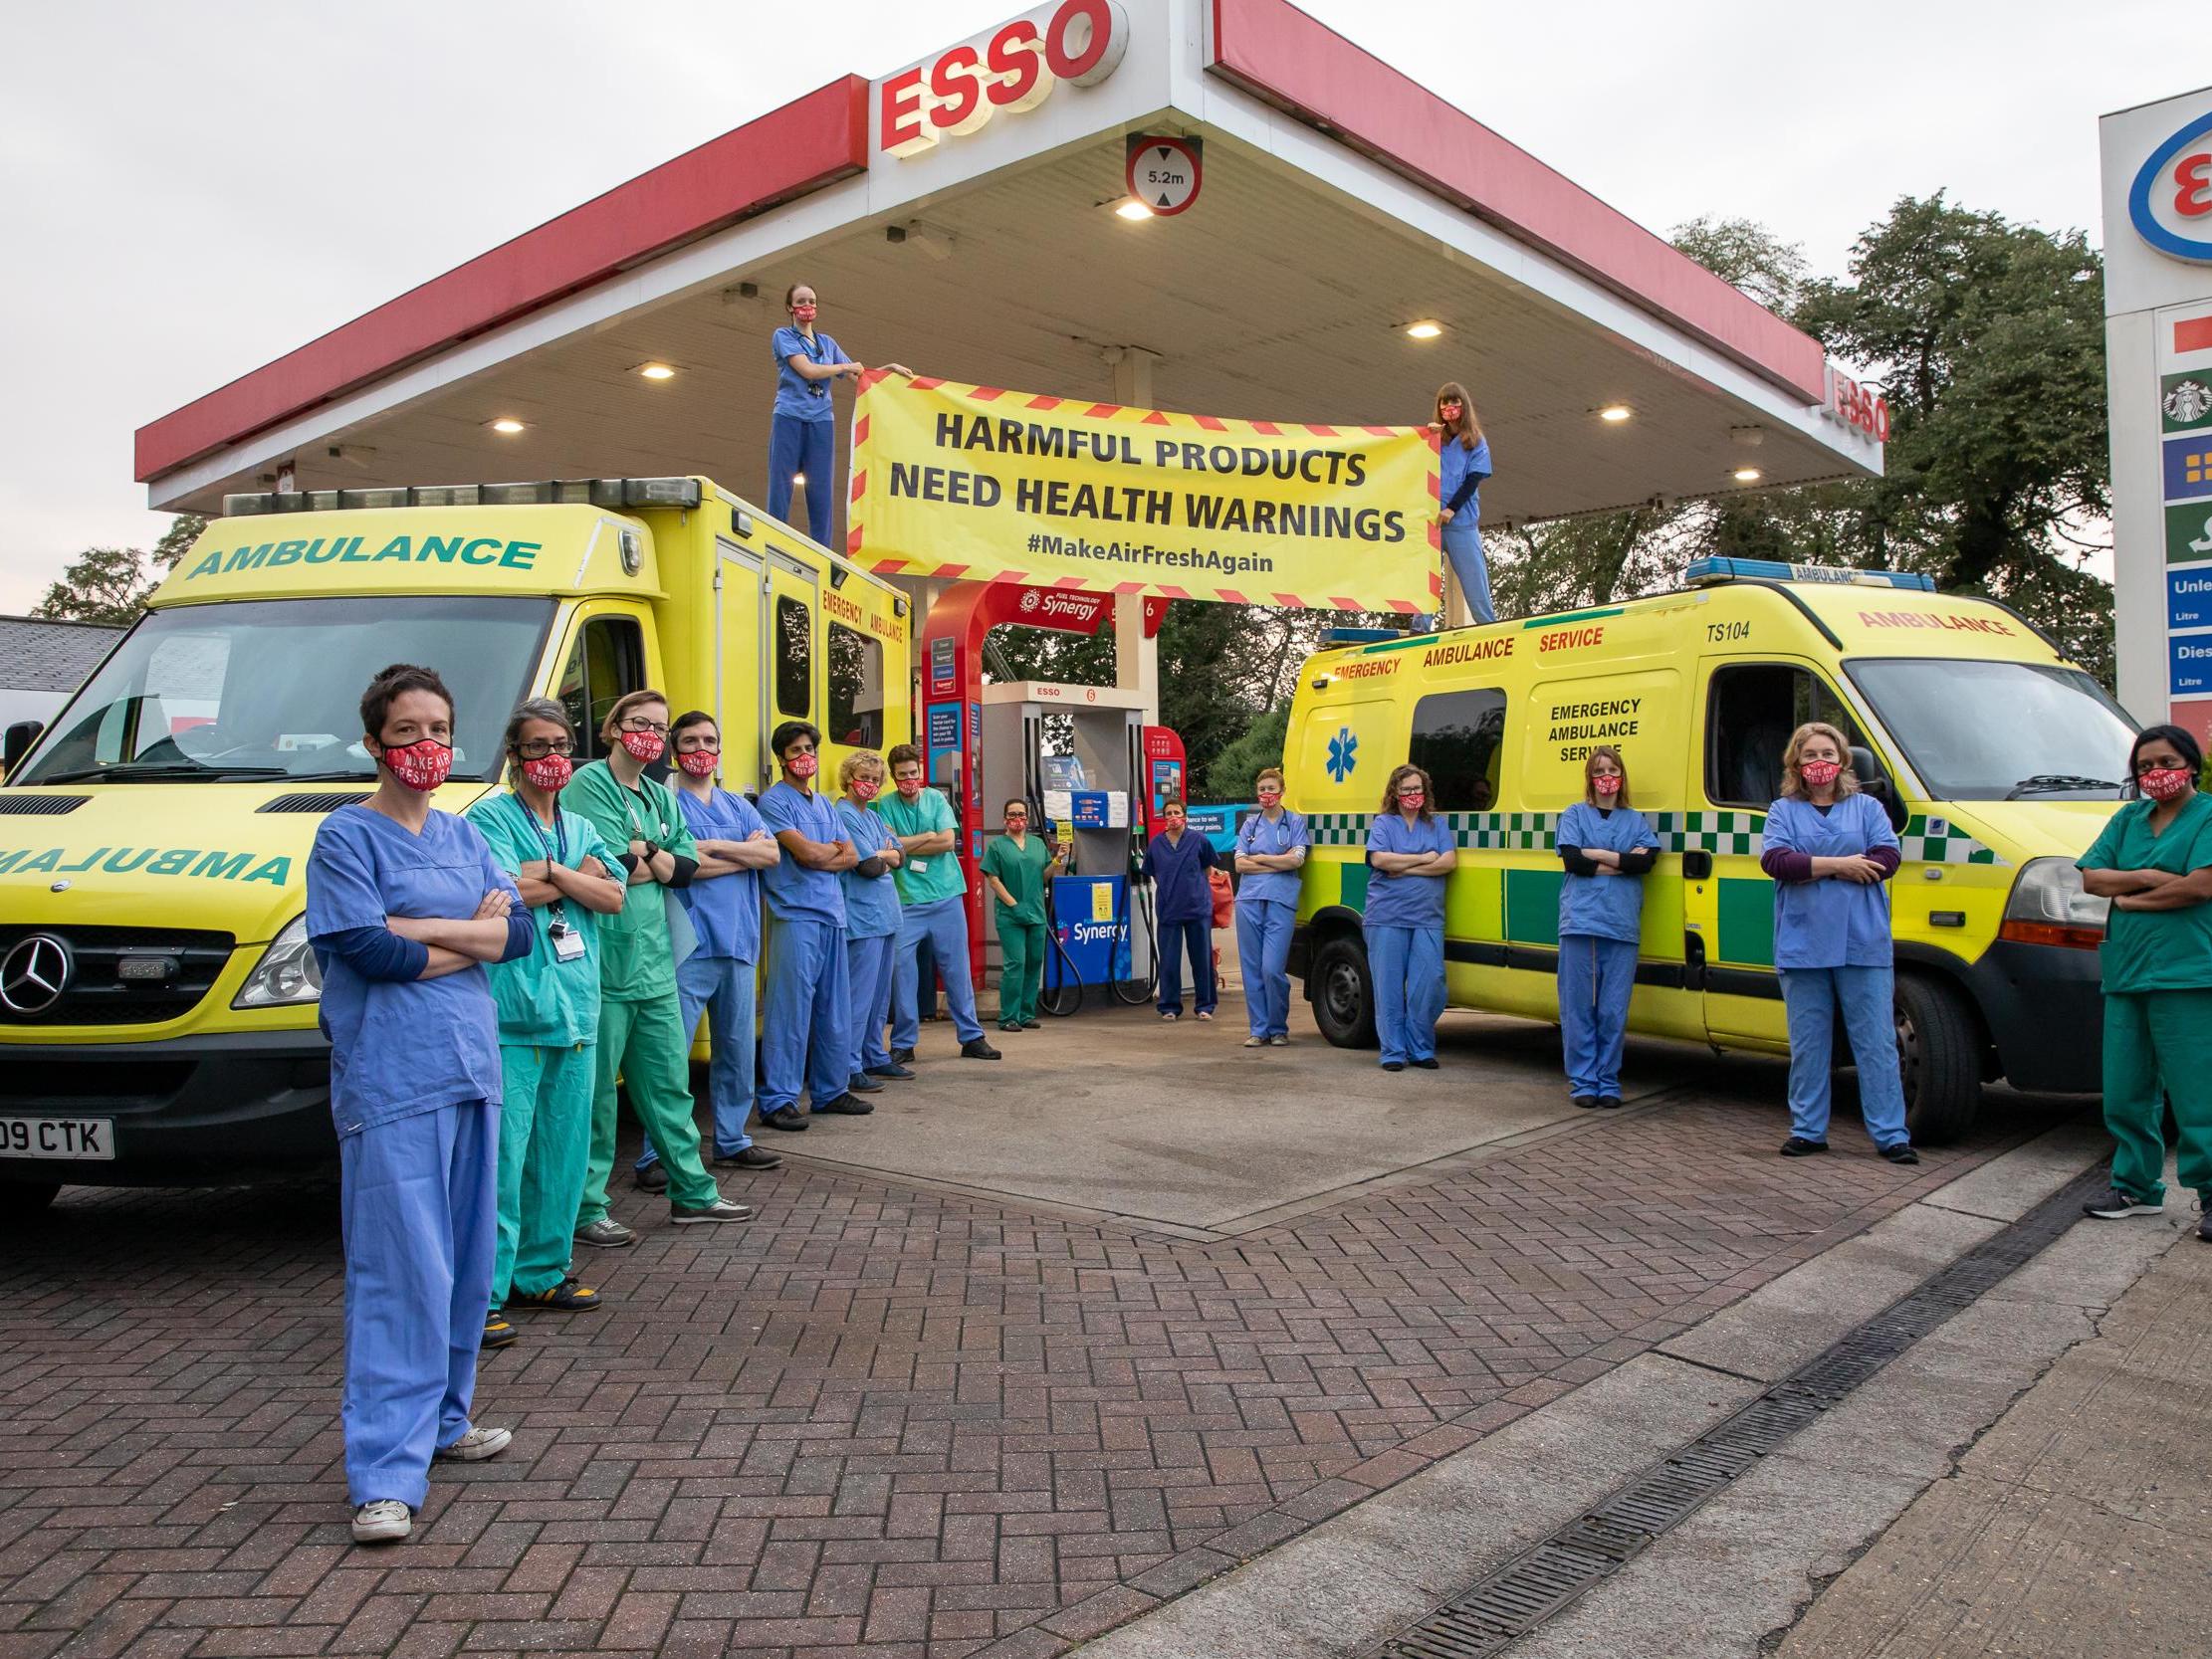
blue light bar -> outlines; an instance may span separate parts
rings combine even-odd
[[[1684,576],[1689,585],[1708,585],[1737,580],[1773,580],[1840,585],[1857,585],[1933,592],[1937,590],[1931,577],[1921,573],[1858,569],[1728,557],[1706,557],[1690,562]]]
[[[1373,643],[1404,638],[1405,634],[1398,630],[1374,628],[1339,627],[1325,630],[1321,642],[1324,647],[1331,647]]]

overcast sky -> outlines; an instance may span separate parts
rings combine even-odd
[[[7,389],[0,420],[0,613],[28,610],[75,551],[95,543],[152,544],[166,524],[131,478],[132,430],[487,248],[844,72],[873,77],[1021,10],[1020,0],[820,0],[804,5],[387,0],[351,9],[251,0],[78,0],[71,6],[13,6],[0,78],[0,211],[12,253],[0,268]],[[1802,244],[1816,273],[1841,273],[1854,236],[1902,194],[1948,189],[1956,202],[2052,227],[2098,228],[2097,115],[2201,85],[2207,60],[2201,8],[2183,0],[1940,0],[1912,7],[1745,6],[1738,0],[1582,0],[1568,7],[1303,0],[1307,10],[1657,231],[1700,214],[1753,218]]]

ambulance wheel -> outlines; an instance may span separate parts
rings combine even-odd
[[[1954,1141],[1972,1130],[1980,1102],[1980,1043],[1973,1018],[1954,989],[1927,977],[1910,973],[1897,975],[1894,991],[1895,1024],[1909,1132],[1914,1142],[1936,1146]]]
[[[1378,1046],[1372,983],[1362,940],[1356,934],[1342,933],[1325,942],[1317,953],[1309,983],[1316,1022],[1325,1039],[1338,1048],[1372,1049]]]

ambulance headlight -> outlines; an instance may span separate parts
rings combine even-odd
[[[319,962],[311,945],[304,915],[289,923],[267,947],[231,1004],[237,1010],[309,1004],[319,1001],[322,987]]]
[[[2110,901],[2085,892],[2080,871],[2071,859],[2048,857],[2028,860],[2015,880],[2000,930],[2000,937],[2017,942],[2048,944],[2096,949],[2103,940]]]

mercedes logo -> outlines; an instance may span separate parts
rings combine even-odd
[[[72,964],[68,946],[61,938],[40,933],[21,939],[0,961],[0,1004],[17,1015],[34,1016],[48,1011],[60,998],[68,982]]]

